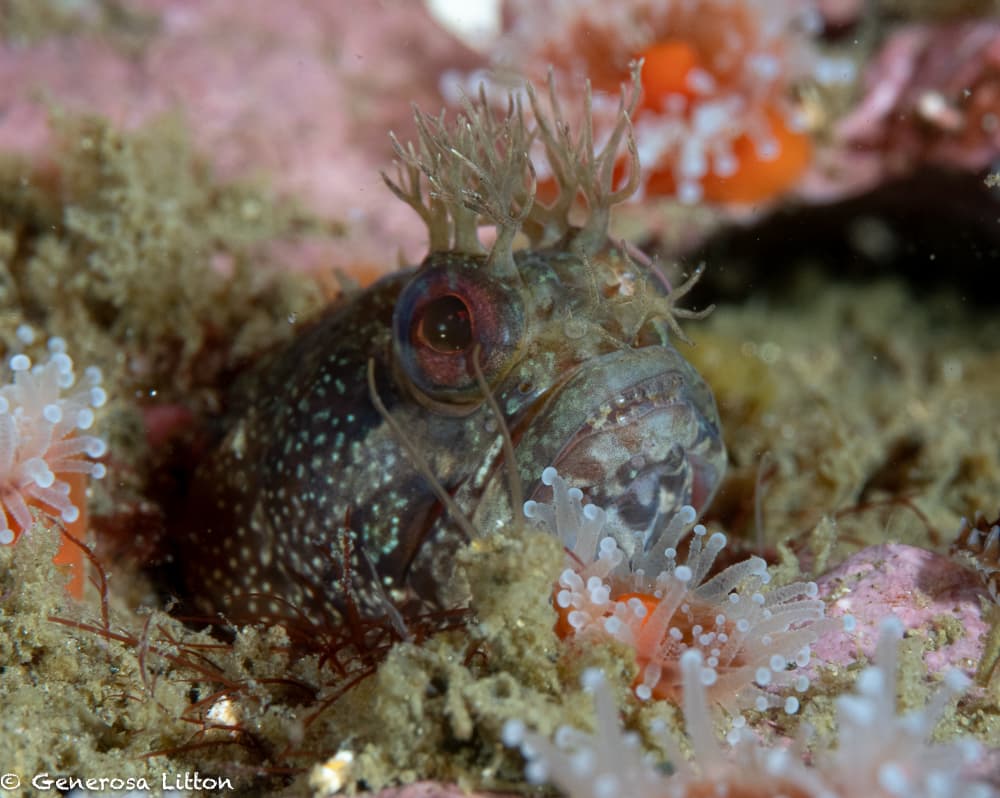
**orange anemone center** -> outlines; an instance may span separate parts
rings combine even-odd
[[[711,170],[701,179],[702,199],[722,203],[753,203],[777,196],[790,189],[802,175],[811,160],[812,146],[808,134],[792,128],[778,107],[773,103],[763,110],[770,128],[771,147],[764,153],[746,132],[736,137],[731,146],[735,167],[730,174],[721,175]],[[684,113],[688,114],[700,95],[697,85],[719,79],[704,63],[696,47],[685,41],[668,39],[652,45],[639,55],[645,60],[641,79],[643,96],[638,115],[653,113],[678,113],[671,108],[673,98],[683,99],[685,107]],[[647,192],[653,195],[674,195],[678,189],[678,182],[674,170],[674,162],[670,160],[655,164],[648,164]]]
[[[614,597],[615,602],[627,604],[633,599],[641,602],[646,611],[644,616],[632,627],[635,638],[635,649],[638,671],[632,685],[633,690],[643,684],[645,668],[654,662],[660,669],[659,681],[651,688],[652,699],[678,702],[682,700],[682,681],[679,664],[680,655],[687,647],[695,644],[695,637],[706,631],[733,633],[731,622],[726,621],[721,629],[716,625],[717,606],[708,605],[691,598],[667,619],[661,619],[650,628],[649,623],[660,604],[660,599],[653,595],[639,592],[629,592]],[[573,607],[560,607],[556,599],[561,587],[557,584],[552,596],[552,602],[557,614],[555,633],[563,640],[573,637],[576,631],[568,619]],[[742,665],[738,656],[735,661],[727,662],[727,668]],[[608,609],[607,618],[614,610],[614,603]]]
[[[640,109],[659,111],[665,99],[671,95],[682,95],[689,98],[696,96],[691,84],[692,72],[700,67],[698,51],[690,44],[681,40],[669,40],[655,43],[640,55],[644,62],[641,80],[643,95]]]

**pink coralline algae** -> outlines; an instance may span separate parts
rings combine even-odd
[[[73,474],[101,478],[105,472],[104,465],[95,461],[107,451],[103,438],[82,433],[94,424],[94,409],[103,405],[106,399],[98,369],[86,369],[84,384],[76,384],[72,361],[65,351],[65,341],[56,337],[49,342],[50,354],[47,361],[34,366],[26,355],[15,355],[9,360],[14,380],[0,389],[0,544],[10,544],[22,532],[29,530],[34,522],[30,507],[66,524],[72,524],[80,518],[82,497],[73,495],[71,484]]]
[[[394,267],[401,247],[414,257],[421,252],[423,230],[402,205],[389,197],[377,174],[393,157],[385,132],[391,128],[406,138],[412,133],[411,103],[438,107],[436,76],[447,67],[470,66],[479,59],[432,22],[421,3],[247,2],[240,0],[138,0],[129,4],[128,14],[155,19],[140,50],[115,45],[115,38],[83,32],[30,43],[0,40],[0,152],[21,154],[44,161],[52,146],[48,120],[51,109],[104,115],[117,125],[132,129],[168,112],[180,113],[191,132],[194,146],[222,180],[259,179],[319,216],[346,227],[346,239],[317,235],[305,251],[283,249],[283,264],[351,268],[363,263],[384,271]]]
[[[1000,155],[1000,23],[995,20],[970,20],[944,24],[914,23],[893,31],[864,70],[862,97],[852,111],[835,125],[832,147],[822,154],[820,167],[810,172],[803,192],[818,200],[864,190],[891,178],[904,175],[928,165],[972,172],[985,171]]]
[[[795,84],[807,79],[827,81],[849,77],[851,68],[818,57],[812,41],[822,21],[810,0],[677,0],[613,3],[518,0],[508,3],[508,27],[488,51],[495,69],[458,80],[469,91],[484,77],[493,88],[506,88],[522,77],[542,82],[551,63],[562,85],[576,86],[583,75],[593,82],[595,113],[614,112],[619,84],[627,78],[631,60],[643,58],[643,100],[634,120],[646,193],[676,197],[683,202],[754,203],[780,196],[794,186],[812,159],[812,145],[793,97]]]
[[[920,548],[899,544],[886,544],[863,549],[818,579],[819,595],[828,602],[828,614],[834,618],[851,616],[855,634],[849,636],[825,636],[813,646],[818,659],[846,665],[856,659],[858,651],[867,656],[872,656],[878,638],[880,622],[888,613],[898,617],[912,634],[941,636],[923,657],[930,673],[937,673],[958,665],[968,674],[973,673],[982,654],[982,642],[990,628],[982,615],[980,598],[987,593],[977,574],[952,559]],[[947,620],[950,624],[956,620],[963,632],[958,638],[943,633],[941,626]]]
[[[769,745],[757,738],[738,716],[724,742],[718,739],[704,684],[702,654],[691,649],[682,656],[684,722],[690,757],[664,732],[658,741],[666,753],[672,772],[669,776],[644,749],[637,734],[622,731],[614,701],[599,672],[589,671],[583,681],[595,694],[596,726],[593,734],[562,726],[551,741],[526,729],[521,720],[508,721],[503,734],[506,744],[519,747],[527,760],[526,775],[534,783],[552,782],[572,798],[707,798],[711,796],[761,798],[779,795],[791,798],[986,798],[998,794],[989,785],[972,781],[967,772],[984,755],[979,745],[967,739],[938,744],[929,740],[947,704],[968,687],[968,680],[952,671],[923,708],[901,715],[896,710],[896,677],[902,625],[893,618],[882,625],[873,663],[859,673],[853,691],[836,699],[838,740],[815,745],[808,765],[804,753],[808,740]]]

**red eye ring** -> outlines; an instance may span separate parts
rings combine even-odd
[[[491,277],[479,260],[449,254],[431,256],[403,289],[397,299],[393,322],[394,351],[402,374],[414,389],[433,400],[467,404],[481,401],[483,397],[472,368],[471,354],[478,346],[483,374],[489,383],[505,370],[522,340],[523,328],[523,301],[516,290]]]

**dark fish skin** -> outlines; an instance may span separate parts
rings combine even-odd
[[[478,529],[486,530],[511,517],[496,421],[486,403],[432,403],[412,390],[394,353],[391,321],[402,291],[423,291],[428,273],[445,271],[470,284],[489,280],[475,258],[433,255],[420,269],[391,275],[324,316],[240,385],[228,433],[198,470],[176,551],[188,592],[201,611],[222,612],[231,619],[280,620],[294,607],[323,618],[342,610],[342,530],[349,515],[353,547],[363,550],[389,593],[400,603],[415,597],[440,607],[459,598],[442,593],[450,583],[451,556],[464,537],[443,511],[432,489],[371,403],[366,378],[368,360],[374,359],[380,398],[427,460],[433,472]],[[516,445],[519,473],[529,496],[537,490],[542,469],[552,464],[594,500],[641,528],[661,512],[649,509],[650,500],[622,501],[643,468],[628,465],[637,457],[656,458],[658,471],[649,477],[666,492],[667,513],[688,502],[703,507],[720,480],[725,461],[713,402],[707,387],[653,324],[642,330],[659,341],[639,347],[620,340],[615,320],[629,304],[593,298],[591,280],[597,265],[559,251],[518,255],[526,283],[509,292],[508,303],[523,292],[519,357],[493,388]],[[358,582],[358,602],[376,612],[381,598]],[[626,263],[612,251],[600,262],[603,268]],[[620,401],[634,386],[646,386],[646,396]],[[368,576],[371,566],[359,560],[354,573]],[[613,416],[631,412],[636,418],[615,422]]]
[[[437,500],[405,462],[377,461],[366,447],[385,437],[384,423],[369,400],[365,376],[369,357],[383,365],[390,360],[392,313],[405,273],[388,277],[350,301],[329,309],[285,349],[236,384],[223,438],[197,469],[181,525],[173,532],[175,564],[183,579],[182,592],[199,612],[221,612],[233,620],[283,618],[293,607],[335,614],[343,603],[337,593],[342,572],[340,536],[349,513],[352,528],[372,530],[374,516],[382,537],[396,537],[404,543],[378,562],[386,577],[401,578],[412,555],[412,538],[401,534],[404,521],[409,530],[426,524]],[[365,536],[365,545],[375,551],[374,531]],[[382,400],[394,404],[393,391],[386,389]]]
[[[350,552],[353,600],[367,616],[384,615],[388,600],[398,607],[452,607],[465,598],[452,578],[454,552],[470,534],[489,534],[521,514],[512,507],[500,429],[505,424],[514,443],[517,474],[528,499],[540,489],[540,472],[549,465],[609,511],[609,528],[629,551],[651,544],[657,531],[683,503],[704,508],[720,482],[726,462],[714,400],[707,386],[668,340],[680,312],[659,281],[605,236],[610,189],[599,185],[598,168],[613,156],[628,121],[623,112],[616,139],[584,166],[595,172],[591,219],[579,229],[565,222],[529,249],[510,250],[513,232],[533,220],[495,212],[498,242],[490,253],[475,252],[458,230],[470,221],[464,207],[447,208],[453,237],[415,269],[393,274],[335,306],[231,389],[222,437],[197,469],[179,527],[173,533],[173,557],[185,606],[207,614],[221,613],[232,621],[326,621],[345,610],[344,554]],[[530,170],[521,163],[498,165],[482,154],[482,143],[451,139],[420,117],[424,150],[437,146],[446,158],[466,146],[465,162],[479,156],[478,187],[486,168]],[[529,138],[517,117],[499,130],[495,120],[472,116],[472,124],[507,138],[501,151],[526,160]],[[371,360],[380,401],[426,463],[418,465],[371,399],[367,376]],[[390,182],[390,187],[429,218],[438,206]],[[503,416],[502,423],[486,401],[472,365],[474,355]],[[434,492],[433,478],[445,489],[467,523],[459,525]],[[510,180],[500,200],[528,209],[531,198],[511,197]],[[446,178],[422,167],[440,189]],[[432,245],[442,240],[431,220]],[[470,181],[464,172],[452,182]]]
[[[420,444],[430,437],[424,450],[438,480],[451,490],[467,478],[467,469],[452,453],[480,453],[486,448],[483,408],[471,416],[429,412],[423,405],[410,401],[394,377],[392,318],[401,289],[414,277],[414,269],[390,275],[345,302],[330,309],[290,344],[236,386],[241,395],[232,402],[227,433],[196,471],[183,525],[177,530],[175,554],[189,595],[201,611],[222,612],[230,619],[281,619],[293,608],[328,617],[342,609],[342,539],[346,519],[358,534],[349,546],[368,559],[355,562],[359,604],[377,609],[381,599],[362,588],[373,564],[386,588],[403,602],[412,593],[440,604],[437,586],[446,582],[447,553],[463,539],[454,526],[443,521],[441,507],[429,483],[409,459],[371,402],[366,376],[369,358],[374,360],[380,399]],[[439,555],[413,563],[422,543],[432,536]],[[471,276],[476,276],[474,260],[462,259]]]

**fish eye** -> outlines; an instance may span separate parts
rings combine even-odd
[[[472,313],[466,303],[460,296],[448,294],[429,301],[425,306],[417,324],[417,333],[425,344],[440,353],[446,354],[466,351],[472,347],[474,338]]]
[[[393,323],[394,354],[403,375],[413,388],[430,399],[460,404],[478,403],[483,397],[476,378],[472,357],[478,351],[479,365],[488,384],[492,384],[506,371],[520,345],[523,331],[523,306],[519,293],[489,275],[477,260],[451,255],[436,255],[427,260],[401,292],[396,302]]]

